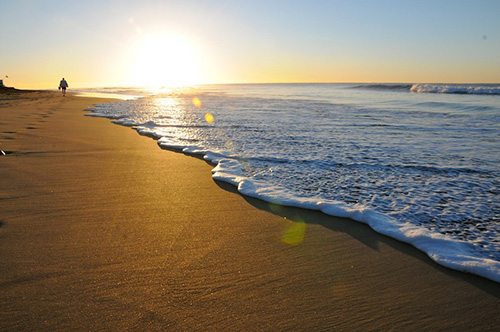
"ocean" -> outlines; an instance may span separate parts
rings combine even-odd
[[[200,155],[214,164],[212,178],[233,184],[243,194],[273,203],[310,209],[368,224],[375,231],[410,244],[424,252],[438,264],[500,282],[500,84],[235,84],[231,85],[206,85],[153,91],[134,88],[105,88],[85,91],[116,95],[126,100],[94,106],[88,116],[112,118],[114,123],[131,127],[140,133],[156,139],[159,147]]]

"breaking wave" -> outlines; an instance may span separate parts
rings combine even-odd
[[[456,94],[470,94],[493,95],[500,95],[500,85],[493,85],[474,84],[470,85],[450,84],[415,84],[410,87],[410,92],[421,93],[433,93]]]
[[[429,84],[417,83],[415,84],[364,84],[351,86],[355,89],[382,90],[399,91],[406,91],[416,93],[431,93],[454,94],[466,94],[489,95],[500,95],[500,84]]]

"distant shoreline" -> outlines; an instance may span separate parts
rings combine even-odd
[[[12,87],[8,87],[2,86],[4,87],[0,87],[0,94],[8,94],[15,93],[17,94],[31,92],[43,91],[41,90],[29,90],[19,89]]]

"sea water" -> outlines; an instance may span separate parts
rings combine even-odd
[[[447,267],[480,275],[500,283],[500,85],[389,84],[250,84],[246,85],[210,85],[166,90],[137,99],[97,105],[89,115],[113,118],[115,123],[131,126],[140,133],[157,139],[160,147],[197,154],[214,163],[213,178],[234,184],[242,194],[280,204],[318,210],[330,215],[345,217],[367,224],[378,232],[408,243],[427,253],[431,259]],[[126,95],[145,95],[144,90],[124,89]]]

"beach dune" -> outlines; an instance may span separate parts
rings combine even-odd
[[[443,268],[412,247],[381,235],[356,222],[327,216],[317,212],[279,206],[239,195],[230,185],[213,181],[209,173],[213,166],[202,160],[179,153],[161,150],[152,139],[141,136],[129,128],[110,124],[110,119],[84,117],[86,107],[111,100],[61,95],[55,92],[12,92],[0,95],[0,193],[0,331],[121,331],[126,330],[149,331],[270,331],[291,330],[314,331],[492,331],[500,327],[500,285],[482,278]]]

